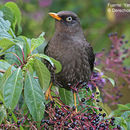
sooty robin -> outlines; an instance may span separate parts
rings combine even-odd
[[[52,38],[45,49],[45,54],[46,54],[51,57],[52,57],[60,62],[62,66],[62,70],[60,73],[52,75],[52,78],[55,77],[54,83],[61,87],[63,87],[66,89],[71,89],[71,87],[67,84],[71,84],[71,86],[72,86],[76,85],[79,81],[88,82],[89,80],[94,67],[94,64],[95,56],[93,52],[93,50],[90,44],[87,42],[83,33],[83,31],[80,24],[80,20],[78,16],[74,13],[70,11],[61,11],[57,13],[49,13],[49,15],[53,17],[55,20],[55,32]],[[47,64],[48,68],[51,70],[49,66],[51,65]]]

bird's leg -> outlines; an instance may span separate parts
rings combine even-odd
[[[51,93],[52,81],[49,87],[45,93],[45,98],[47,101],[49,96],[50,100],[54,100],[53,99],[51,95]]]
[[[77,114],[77,109],[76,96],[76,92],[75,91],[73,92],[74,98],[74,104],[76,108],[75,110]]]

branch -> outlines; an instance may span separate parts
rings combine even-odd
[[[5,70],[0,70],[0,73],[5,73]]]

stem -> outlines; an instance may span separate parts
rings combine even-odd
[[[23,63],[25,63],[25,57],[24,52],[22,47],[21,51],[22,50],[23,59]]]
[[[40,79],[38,77],[34,77],[34,79]]]
[[[77,109],[76,96],[76,92],[73,93],[74,97],[74,104],[76,108],[76,110],[75,110],[77,114]]]
[[[28,58],[31,54],[31,49],[28,55]]]
[[[15,39],[16,37],[12,29],[10,28],[9,30],[11,34]]]
[[[0,70],[0,73],[5,73],[5,70]]]
[[[21,60],[17,55],[18,54],[16,54],[12,52],[13,55],[16,56],[20,63],[23,64]]]

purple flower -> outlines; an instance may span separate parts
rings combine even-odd
[[[51,6],[52,0],[39,0],[39,6],[42,7],[48,7],[50,4]]]

